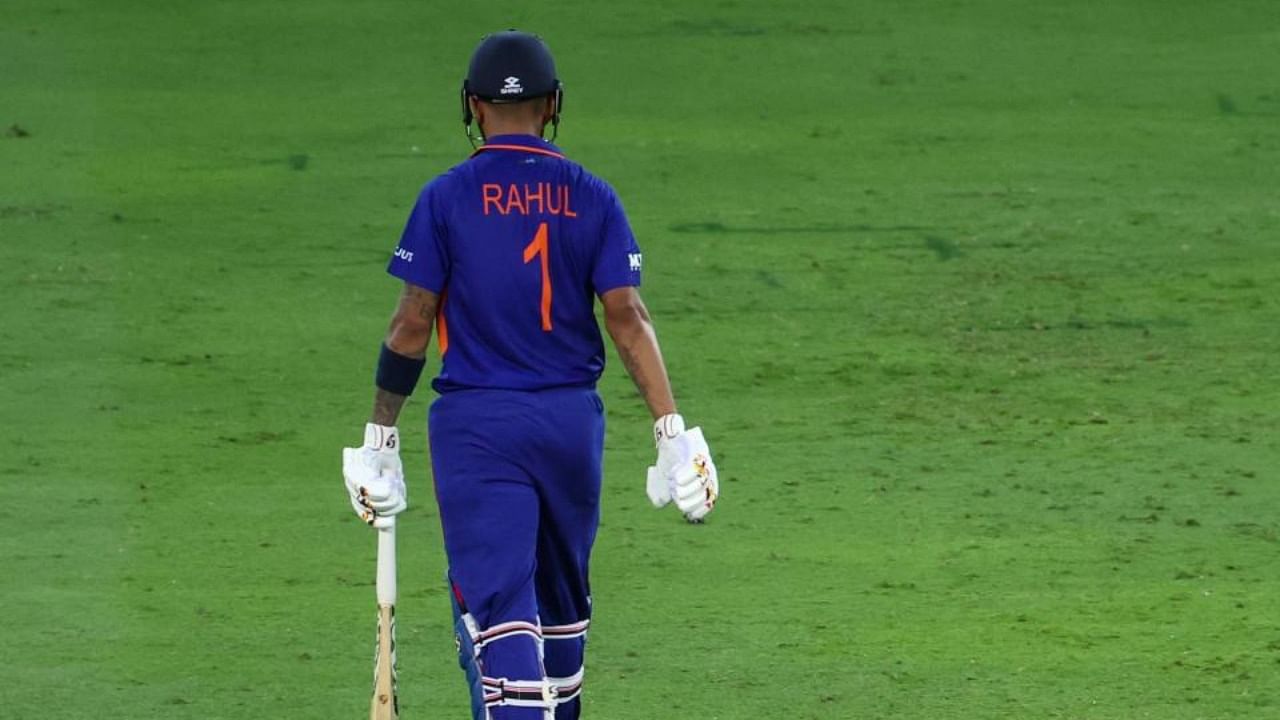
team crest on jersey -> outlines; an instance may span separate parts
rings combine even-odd
[[[510,76],[504,79],[505,86],[500,91],[502,95],[519,94],[523,93],[523,88],[518,77]]]

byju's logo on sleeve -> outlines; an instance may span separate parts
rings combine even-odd
[[[407,262],[412,262],[414,253],[399,247],[397,247],[394,256]]]
[[[511,76],[504,79],[505,86],[500,91],[502,95],[519,94],[523,93],[523,88],[518,77]]]

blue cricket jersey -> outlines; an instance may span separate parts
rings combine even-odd
[[[641,254],[618,197],[608,184],[568,159],[551,143],[529,135],[493,136],[467,160],[431,181],[421,192],[388,269],[390,274],[442,296],[436,327],[442,356],[441,372],[432,385],[439,392],[468,388],[531,390],[568,386],[593,386],[604,369],[604,348],[593,307],[595,296],[618,287],[640,285]]]

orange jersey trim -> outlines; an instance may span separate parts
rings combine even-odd
[[[491,145],[484,145],[476,149],[471,156],[474,158],[480,153],[489,150],[507,150],[525,152],[544,155],[561,159],[565,159],[564,155],[560,153],[542,148],[518,145],[500,144],[493,144]]]
[[[441,296],[436,318],[437,322],[437,332],[440,357],[443,357],[447,351],[449,346],[449,339],[448,326],[444,311],[445,303],[447,299],[447,289]]]

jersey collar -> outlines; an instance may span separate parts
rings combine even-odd
[[[481,153],[495,151],[511,151],[531,153],[565,159],[564,154],[553,144],[535,136],[514,134],[512,135],[498,135],[486,139],[485,144],[475,150],[470,157],[475,157]]]

